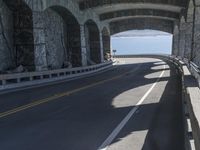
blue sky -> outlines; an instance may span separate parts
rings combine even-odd
[[[151,30],[130,30],[132,31],[123,32],[115,35],[111,37],[111,39],[112,49],[116,49],[118,55],[123,54],[145,54],[149,53],[154,54],[161,54],[159,53],[167,54],[171,54],[172,42],[172,35],[164,32]]]

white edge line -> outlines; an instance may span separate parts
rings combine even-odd
[[[164,64],[164,69],[157,80],[145,94],[140,100],[134,107],[127,115],[120,123],[113,131],[103,143],[98,149],[99,150],[107,150],[109,146],[119,133],[127,123],[134,114],[138,109],[140,106],[151,92],[157,84],[162,76],[164,75],[166,66]]]

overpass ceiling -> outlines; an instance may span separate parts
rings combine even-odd
[[[160,18],[152,18],[146,17],[148,18],[140,18],[128,19],[124,19],[122,22],[121,20],[112,22],[110,24],[110,29],[111,35],[115,35],[114,34],[129,30],[138,30],[149,29],[163,31],[172,34],[173,32],[173,30],[174,22],[169,20],[165,20]]]
[[[93,9],[99,14],[107,12],[114,11],[121,9],[139,9],[137,8],[146,9],[164,9],[170,11],[176,12],[180,12],[181,8],[182,8],[186,7],[187,3],[188,0],[77,0],[79,3],[80,9],[83,10],[90,9],[88,8]]]
[[[108,21],[108,22],[120,20],[130,18],[137,18],[141,17],[142,18],[147,17],[154,18],[162,18],[168,20],[174,20],[174,21],[179,19],[180,18],[180,14],[176,12],[170,12],[161,10],[145,9],[128,9],[130,10],[125,10],[117,11],[106,13],[100,15],[100,20],[103,21]]]
[[[141,29],[149,28],[147,29],[154,29],[172,33],[174,20],[175,21],[180,20],[180,15],[183,11],[183,10],[187,8],[188,2],[188,0],[77,0],[78,3],[81,10],[84,11],[89,9],[94,11],[98,14],[101,21],[108,22],[110,25],[111,30],[112,34],[117,33],[115,32],[131,29],[140,29],[139,24],[141,25],[142,20],[144,24],[145,25],[141,26]],[[127,23],[132,23],[137,24],[134,26],[128,25]],[[138,25],[137,21],[141,21]],[[162,25],[157,25],[156,23],[160,24]]]

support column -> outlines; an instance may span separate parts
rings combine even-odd
[[[86,40],[85,33],[85,29],[84,25],[80,25],[80,29],[81,43],[81,50],[82,62],[82,66],[87,66],[87,55]]]
[[[173,42],[172,51],[172,55],[178,56],[179,50],[179,30],[178,25],[176,25],[174,26],[173,37]]]
[[[200,66],[200,6],[196,6],[194,9],[194,27],[193,32],[194,30],[193,41],[193,51],[192,53],[191,60],[195,62],[196,64]]]
[[[100,39],[100,52],[101,58],[101,62],[104,62],[104,53],[103,40],[102,33],[101,32],[99,33]]]
[[[179,35],[179,51],[178,55],[182,57],[183,58],[184,57],[185,45],[185,20],[183,16],[182,16],[180,24]]]
[[[186,23],[185,36],[185,46],[184,57],[188,59],[192,58],[191,57],[192,45],[192,38],[193,34],[192,36],[193,30],[193,23],[192,22],[188,22]]]
[[[42,12],[33,11],[33,27],[34,45],[35,65],[36,71],[41,71],[46,70],[48,69],[47,64],[46,48],[45,39],[45,34],[44,30],[45,30],[43,23],[43,16]]]
[[[192,55],[191,55],[193,48],[193,30],[194,14],[194,5],[193,0],[190,0],[189,3],[188,9],[187,12],[187,17],[186,26],[185,35],[186,33],[185,40],[186,41],[185,50],[184,57],[188,59],[189,60],[191,59]]]

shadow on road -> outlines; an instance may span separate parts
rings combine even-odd
[[[134,106],[134,104],[130,106],[118,107],[113,106],[113,100],[118,96],[124,92],[155,83],[158,78],[145,78],[146,75],[163,71],[163,69],[156,69],[152,67],[161,66],[160,61],[146,63],[123,65],[105,73],[82,79],[65,83],[61,83],[50,86],[41,87],[33,90],[27,90],[15,93],[11,95],[6,94],[1,96],[5,98],[0,100],[0,105],[3,106],[0,110],[3,111],[32,102],[38,98],[49,96],[52,94],[61,93],[70,89],[74,89],[109,78],[117,74],[119,75],[138,66],[141,68],[133,73],[128,74],[123,78],[101,84],[89,89],[86,89],[79,92],[60,99],[16,114],[0,120],[0,143],[2,150],[20,149],[21,150],[41,150],[45,149],[52,150],[96,150],[112,131]],[[134,132],[147,130],[148,131],[142,150],[183,150],[183,126],[182,122],[181,85],[180,79],[173,69],[170,69],[170,77],[162,77],[159,82],[166,81],[168,82],[163,93],[161,98],[158,103],[151,103],[142,105],[139,109],[140,110],[136,117],[132,118],[130,122],[126,126],[111,145],[119,142],[124,138]],[[20,98],[20,102],[15,100]],[[138,97],[132,98],[138,100]],[[165,71],[169,71],[166,67]]]

